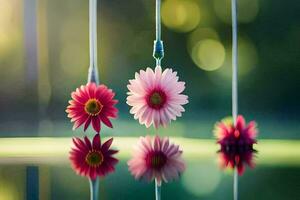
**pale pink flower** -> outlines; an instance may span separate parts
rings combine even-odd
[[[129,90],[127,100],[128,105],[132,106],[130,113],[133,114],[135,119],[139,119],[140,124],[144,124],[148,128],[153,124],[156,129],[161,125],[165,127],[165,126],[171,122],[171,120],[176,120],[176,117],[180,117],[185,110],[182,105],[187,104],[188,102],[188,96],[181,94],[185,88],[185,82],[179,81],[178,80],[177,72],[173,72],[172,69],[167,68],[163,72],[160,66],[156,66],[154,72],[151,68],[147,68],[146,71],[142,70],[138,73],[135,74],[135,79],[129,81],[128,88]]]
[[[181,173],[185,170],[185,164],[182,158],[182,151],[180,150],[178,145],[171,144],[168,138],[160,138],[158,135],[151,139],[150,135],[145,137],[140,137],[132,158],[132,159],[128,161],[129,170],[136,179],[140,179],[142,178],[152,182],[153,178],[157,180],[159,185],[163,181],[167,182],[178,178]]]

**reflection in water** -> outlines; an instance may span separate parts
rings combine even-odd
[[[230,174],[218,171],[217,167],[212,160],[199,158],[195,159],[187,159],[188,167],[180,182],[174,182],[164,185],[163,190],[163,199],[190,200],[198,200],[202,199],[211,200],[217,200],[232,199],[232,190],[231,185],[232,179]],[[241,187],[240,196],[242,200],[253,200],[253,194],[256,194],[256,200],[261,200],[270,199],[274,200],[291,199],[297,199],[298,196],[299,186],[297,178],[300,177],[299,166],[286,166],[283,162],[281,165],[264,166],[260,166],[253,170],[245,172],[244,176],[240,177],[240,183]],[[40,200],[81,200],[86,199],[89,195],[88,181],[85,178],[77,176],[71,169],[68,163],[63,164],[40,165],[36,165],[39,169],[39,192]],[[136,200],[140,199],[147,200],[153,200],[153,185],[135,181],[128,171],[126,164],[127,158],[121,161],[115,174],[110,175],[100,181],[100,192],[104,199],[109,200],[113,199],[120,200]],[[0,200],[26,200],[26,167],[31,165],[8,164],[0,166]]]
[[[39,199],[39,171],[38,167],[34,166],[28,166],[26,169],[26,199],[29,200],[34,200]]]
[[[25,177],[26,171],[24,166],[1,166],[0,169],[0,199],[7,200],[21,200],[25,199]]]

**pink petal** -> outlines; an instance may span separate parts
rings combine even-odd
[[[96,117],[91,117],[92,119],[92,125],[94,129],[97,133],[99,133],[101,128],[100,120],[98,116],[94,116]]]
[[[93,149],[99,149],[101,146],[101,142],[100,135],[98,134],[96,134],[93,139]]]
[[[109,119],[108,118],[104,116],[100,116],[102,122],[107,126],[111,128],[113,128],[113,126]]]
[[[84,127],[84,131],[86,131],[86,130],[90,124],[91,122],[92,117],[90,116],[89,116],[85,123]]]

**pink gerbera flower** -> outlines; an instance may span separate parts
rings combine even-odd
[[[101,129],[101,121],[106,125],[112,129],[112,124],[109,118],[116,118],[118,110],[115,107],[115,105],[118,101],[114,99],[115,94],[112,90],[107,88],[106,86],[102,84],[98,86],[94,83],[89,83],[86,85],[76,89],[76,91],[71,93],[72,100],[69,101],[69,105],[66,110],[68,116],[74,124],[73,129],[75,129],[84,124],[84,132],[91,123],[95,131],[99,133]]]
[[[92,144],[86,135],[83,140],[77,138],[73,138],[73,142],[75,146],[70,152],[70,157],[71,163],[73,168],[79,175],[88,177],[94,180],[98,176],[105,176],[106,174],[114,172],[115,168],[114,166],[118,163],[117,159],[112,156],[118,152],[118,151],[110,149],[110,147],[113,141],[113,137],[101,145],[100,135],[96,134],[93,139]]]
[[[178,81],[177,72],[173,72],[172,69],[166,69],[162,72],[161,66],[156,66],[155,70],[154,72],[151,68],[147,68],[146,71],[142,70],[138,73],[135,74],[135,79],[129,80],[130,84],[127,86],[129,90],[127,100],[128,105],[132,106],[130,113],[133,114],[135,119],[139,119],[140,124],[144,124],[148,129],[153,123],[156,129],[159,125],[166,126],[172,120],[176,120],[176,117],[180,117],[185,110],[182,106],[183,105],[188,103],[188,96],[181,94],[185,88],[185,82]]]
[[[185,169],[185,164],[182,158],[182,151],[180,150],[178,145],[171,144],[168,138],[160,138],[158,135],[151,139],[150,135],[145,137],[141,137],[131,160],[128,161],[129,169],[134,177],[137,179],[143,178],[149,181],[156,179],[159,185],[161,184],[162,180],[166,182],[177,178]]]
[[[233,168],[237,167],[239,175],[242,175],[245,169],[245,164],[249,165],[250,167],[254,167],[254,163],[252,159],[253,155],[256,151],[253,148],[253,144],[257,143],[255,138],[257,134],[256,124],[253,120],[247,125],[243,116],[239,115],[237,118],[236,124],[234,125],[232,120],[223,120],[217,123],[214,130],[214,133],[217,139],[217,143],[219,143],[221,147],[219,152],[221,164],[222,168],[228,167]]]

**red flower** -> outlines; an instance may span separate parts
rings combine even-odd
[[[215,125],[214,133],[217,139],[217,143],[220,144],[221,148],[219,151],[219,154],[222,168],[230,167],[231,168],[237,168],[239,175],[242,175],[245,169],[245,164],[249,165],[250,167],[254,167],[253,156],[256,151],[253,148],[253,144],[256,143],[256,138],[257,133],[256,124],[253,120],[247,125],[243,116],[239,115],[235,125],[233,124],[232,120],[223,120]]]
[[[117,114],[118,110],[115,107],[115,105],[118,101],[114,99],[115,93],[110,89],[109,89],[103,84],[98,86],[94,83],[89,83],[86,85],[76,89],[76,91],[71,94],[72,98],[69,102],[70,105],[67,107],[66,112],[68,113],[68,117],[71,118],[71,122],[74,122],[73,130],[84,124],[84,131],[87,129],[91,122],[94,129],[98,134],[101,129],[101,121],[106,125],[111,128],[113,127],[109,119],[110,118],[117,118]]]
[[[117,159],[112,156],[118,152],[118,151],[110,149],[110,147],[113,141],[113,137],[101,145],[100,135],[96,134],[93,139],[92,144],[86,135],[83,140],[77,138],[73,138],[73,142],[75,146],[70,152],[70,157],[71,163],[73,168],[79,175],[88,177],[94,180],[98,176],[104,176],[115,171],[115,167],[114,166],[118,163]]]
[[[231,120],[223,120],[215,125],[214,133],[217,139],[217,143],[219,143],[222,147],[231,146],[248,146],[252,148],[253,144],[257,142],[256,141],[255,138],[257,134],[256,123],[253,121],[246,125],[245,120],[243,116],[239,115],[237,118],[236,124],[235,126]]]

